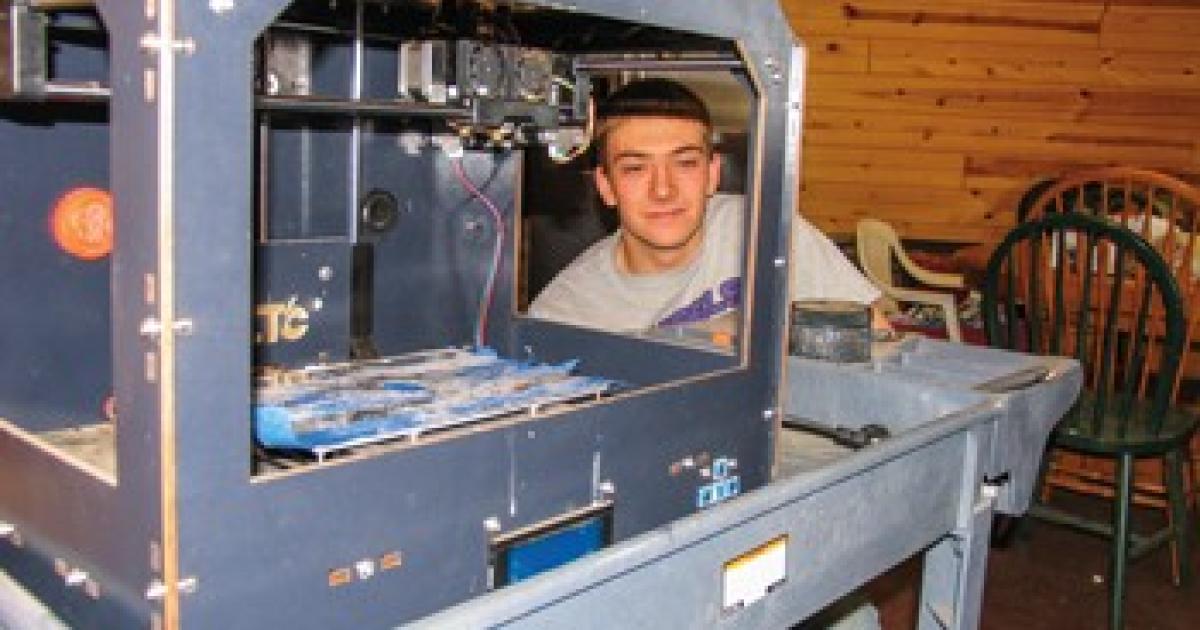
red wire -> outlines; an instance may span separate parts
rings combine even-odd
[[[485,195],[478,188],[467,176],[462,166],[461,159],[452,158],[451,162],[454,173],[465,189],[477,200],[488,209],[494,221],[496,234],[491,267],[479,307],[480,311],[477,322],[475,334],[476,345],[482,348],[485,344],[488,319],[488,315],[494,299],[495,282],[498,274],[503,248],[503,242],[505,229],[503,215],[499,208]]]

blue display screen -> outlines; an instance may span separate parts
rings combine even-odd
[[[514,583],[554,568],[602,548],[606,543],[607,535],[604,517],[597,516],[565,528],[542,535],[513,545],[506,553],[507,574],[501,578],[502,583]]]

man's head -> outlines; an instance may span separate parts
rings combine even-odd
[[[617,208],[622,226],[621,253],[623,266],[632,273],[644,273],[674,269],[691,262],[699,251],[703,238],[703,224],[707,199],[716,191],[719,181],[720,164],[711,147],[711,122],[707,108],[695,94],[678,83],[664,79],[648,79],[627,84],[616,91],[598,108],[596,144],[598,163],[595,175],[597,188],[605,203]]]

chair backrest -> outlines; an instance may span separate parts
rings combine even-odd
[[[1106,217],[1128,227],[1148,241],[1166,261],[1180,286],[1186,317],[1185,347],[1189,347],[1200,328],[1200,273],[1200,188],[1164,173],[1132,167],[1114,166],[1083,170],[1068,174],[1053,182],[1043,182],[1031,189],[1029,196],[1032,200],[1025,209],[1023,220],[1033,220],[1057,212],[1079,212]],[[1183,372],[1181,368],[1173,385],[1177,392]]]
[[[893,272],[893,250],[900,247],[899,237],[888,223],[874,219],[860,219],[856,226],[856,243],[855,247],[860,266],[867,278],[879,286],[896,287]]]
[[[1179,287],[1162,257],[1138,234],[1112,221],[1082,213],[1054,214],[1022,224],[1009,233],[990,258],[985,278],[983,306],[987,336],[994,345],[1036,353],[1072,356],[1083,364],[1086,385],[1096,393],[1092,422],[1097,433],[1106,417],[1116,418],[1118,434],[1124,434],[1136,399],[1147,398],[1150,404],[1151,431],[1157,433],[1171,398],[1184,344],[1185,317]]]

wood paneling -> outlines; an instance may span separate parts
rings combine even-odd
[[[1032,182],[1087,165],[1132,164],[1187,175],[1200,175],[1200,1],[1184,0],[922,0],[899,3],[892,0],[782,0],[783,9],[810,52],[801,208],[816,224],[841,239],[851,235],[858,217],[873,216],[894,222],[903,236],[991,245],[1014,223],[1016,202]]]
[[[1015,223],[1017,202],[1034,182],[1084,167],[1114,164],[1141,165],[1200,180],[1200,0],[783,0],[783,8],[809,52],[800,210],[819,227],[838,238],[851,239],[860,217],[880,218],[893,224],[903,237],[967,244],[977,264]]]

